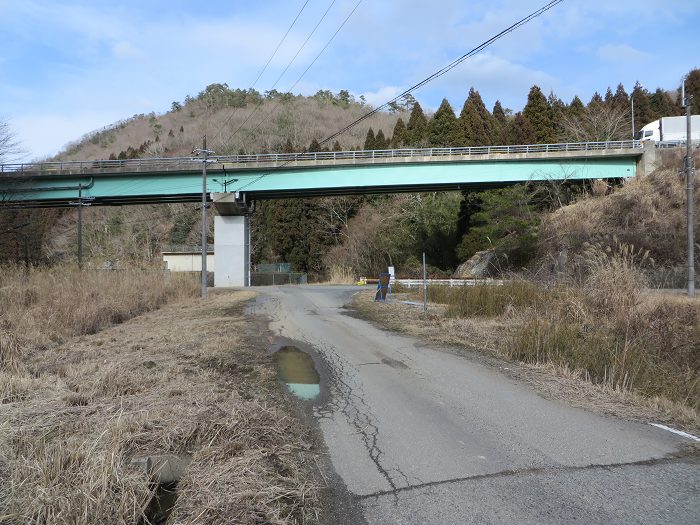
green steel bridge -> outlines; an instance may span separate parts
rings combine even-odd
[[[654,150],[631,140],[627,141],[453,148],[438,148],[221,156],[208,157],[206,187],[208,200],[221,201],[233,199],[244,204],[256,199],[451,190],[484,189],[531,181],[566,181],[600,179],[622,179],[650,171]],[[202,201],[202,158],[187,157],[122,160],[66,161],[0,165],[0,202],[10,207],[45,207],[68,206],[78,198],[89,199],[93,205],[119,205]]]

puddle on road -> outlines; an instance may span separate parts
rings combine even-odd
[[[278,377],[285,382],[289,390],[297,397],[303,400],[312,400],[317,398],[320,394],[320,376],[315,367],[312,357],[294,346],[283,346],[273,354],[273,358],[277,367]]]

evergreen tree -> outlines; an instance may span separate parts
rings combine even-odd
[[[460,130],[456,116],[452,108],[447,99],[443,99],[440,106],[430,121],[428,132],[428,142],[431,147],[454,147],[459,145]]]
[[[604,101],[603,97],[596,91],[593,95],[589,103],[589,106],[594,105],[601,105],[605,102]]]
[[[549,143],[554,142],[554,134],[555,132],[553,122],[552,110],[548,103],[546,98],[539,87],[535,85],[531,89],[528,95],[528,101],[523,111],[523,115],[530,125],[535,143]]]
[[[539,218],[530,202],[530,196],[524,183],[506,188],[484,191],[475,196],[480,202],[481,210],[470,215],[470,228],[455,249],[460,260],[466,260],[478,251],[489,249],[493,249],[505,267],[520,268],[529,262],[536,253],[537,227]]]
[[[372,150],[376,149],[376,140],[374,132],[372,128],[370,127],[367,133],[363,148],[365,150]]]
[[[604,97],[604,101],[606,105],[610,105],[611,106],[613,104],[614,96],[612,91],[610,87],[608,86]]]
[[[576,94],[567,108],[567,113],[572,116],[579,116],[585,111],[585,106],[579,97]]]
[[[623,84],[619,83],[617,87],[612,99],[612,103],[613,107],[624,110],[626,111],[630,109],[630,99],[624,88]]]
[[[634,129],[638,131],[643,126],[655,120],[651,106],[649,92],[637,82],[632,92],[632,99],[634,103]]]
[[[391,142],[391,146],[394,148],[400,148],[405,146],[407,141],[407,130],[403,119],[399,117],[394,127]]]
[[[700,114],[700,69],[696,68],[689,72],[685,80],[685,89],[687,95],[692,96],[691,107],[691,112],[694,116]],[[679,87],[677,100],[681,105],[680,96],[681,92]]]
[[[290,138],[288,138],[283,148],[283,153],[294,153],[294,148]]]
[[[514,145],[523,145],[535,143],[536,135],[528,119],[524,116],[522,112],[518,112],[510,123],[508,129],[508,143]]]
[[[497,100],[494,105],[493,112],[492,110],[494,128],[493,129],[493,142],[500,145],[507,144],[507,127],[508,125],[505,112],[499,100]]]
[[[321,151],[321,147],[318,141],[314,138],[310,144],[308,150],[308,152],[319,152]]]
[[[424,146],[427,140],[428,124],[427,119],[419,103],[415,102],[412,109],[407,126],[407,139],[406,144],[412,147],[419,147]]]
[[[341,146],[338,140],[336,140],[333,145],[332,150],[332,151],[337,152],[342,151]]]
[[[382,150],[387,149],[389,145],[389,141],[386,139],[384,134],[382,130],[380,129],[377,133],[375,139],[375,149]]]
[[[548,97],[548,103],[552,111],[552,116],[554,128],[554,137],[555,141],[560,142],[564,140],[564,120],[566,113],[566,104],[551,91]]]
[[[482,201],[479,195],[479,192],[469,191],[463,191],[457,221],[457,229],[456,234],[458,239],[462,239],[463,236],[468,233],[474,225],[473,215],[482,211]]]
[[[662,117],[680,115],[680,108],[671,98],[670,94],[658,87],[657,89],[649,98],[650,104],[654,118],[654,119],[658,119]]]
[[[459,118],[462,135],[461,145],[466,146],[483,146],[490,145],[494,143],[493,135],[494,131],[493,117],[486,108],[478,91],[472,87],[465,102]]]

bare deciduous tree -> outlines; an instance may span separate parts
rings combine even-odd
[[[14,132],[11,128],[8,122],[4,120],[0,120],[0,163],[12,162],[22,156],[23,152]]]
[[[599,142],[629,139],[631,134],[631,117],[627,109],[606,104],[589,104],[579,115],[564,115],[563,120],[563,127],[566,140],[574,142],[601,141]]]

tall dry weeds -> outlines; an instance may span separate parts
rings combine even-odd
[[[33,270],[25,277],[19,267],[7,266],[0,268],[0,335],[0,357],[4,365],[6,348],[16,355],[19,345],[27,349],[38,348],[47,348],[74,336],[94,333],[99,330],[161,306],[169,301],[196,296],[197,285],[194,279],[157,271],[80,271],[67,267]]]
[[[648,251],[636,248],[613,237],[606,243],[585,244],[570,266],[571,277],[567,282],[537,283],[515,280],[502,286],[480,286],[460,288],[430,287],[428,293],[430,301],[447,304],[447,316],[498,319],[513,326],[512,334],[501,338],[499,351],[509,358],[532,364],[552,364],[559,368],[575,372],[581,377],[620,391],[633,391],[651,397],[661,397],[700,411],[700,304],[686,298],[650,294],[646,289],[645,269],[654,264]]]
[[[511,357],[530,363],[550,363],[576,370],[594,382],[604,384],[614,389],[639,392],[649,396],[662,396],[700,410],[700,308],[696,303],[665,298],[652,298],[644,289],[646,282],[643,269],[653,263],[647,250],[639,250],[614,238],[614,245],[587,245],[578,257],[576,277],[568,287],[560,287],[558,296],[550,295],[549,300],[538,305],[536,318],[527,320],[508,343],[507,352]]]
[[[601,190],[603,186],[595,188],[596,195],[585,196],[575,203],[543,217],[539,234],[541,253],[555,256],[564,250],[572,257],[585,251],[585,244],[608,244],[612,247],[617,243],[630,245],[643,252],[649,251],[649,256],[655,260],[658,266],[671,267],[684,264],[685,258],[685,185],[682,177],[678,177],[678,166],[674,165],[656,171],[649,176],[632,178],[625,181],[623,186],[608,193]],[[700,217],[696,217],[695,231],[700,233]],[[695,195],[696,207],[700,205],[700,188]]]
[[[353,271],[352,268],[345,266],[334,264],[329,267],[328,274],[328,282],[331,284],[354,284],[357,280]]]
[[[309,436],[283,408],[270,357],[249,342],[243,304],[252,293],[213,294],[207,302],[185,302],[129,320],[124,326],[107,326],[175,298],[197,296],[198,282],[177,283],[150,272],[93,275],[65,270],[55,272],[35,271],[25,280],[7,269],[3,270],[0,292],[13,300],[4,303],[0,318],[3,327],[0,378],[0,523],[56,525],[124,524],[145,525],[150,501],[155,493],[155,476],[131,460],[168,454],[192,459],[178,486],[179,499],[169,523],[191,524],[258,523],[285,524],[314,522],[318,507],[318,492],[302,456],[309,453]],[[90,302],[93,308],[80,308],[80,302]],[[13,331],[27,332],[19,339]]]

